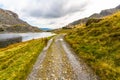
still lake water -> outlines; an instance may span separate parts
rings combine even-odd
[[[22,42],[30,40],[35,39],[41,38],[48,37],[55,35],[54,33],[48,32],[42,32],[40,33],[4,33],[0,34],[0,40],[4,40],[18,37],[22,37],[22,41],[24,41]]]

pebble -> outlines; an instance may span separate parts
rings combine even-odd
[[[61,80],[65,80],[64,76],[63,78],[62,76]]]
[[[56,76],[54,75],[56,74],[51,74],[52,77]]]

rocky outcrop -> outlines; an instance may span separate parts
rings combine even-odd
[[[40,29],[36,27],[30,25],[26,22],[18,18],[20,17],[15,13],[11,11],[7,10],[0,9],[0,32],[33,32],[40,31]]]

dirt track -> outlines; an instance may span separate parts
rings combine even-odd
[[[47,46],[48,47],[45,47],[43,51],[38,58],[38,59],[33,68],[33,69],[27,79],[28,80],[97,80],[96,76],[93,73],[91,69],[87,66],[86,65],[83,61],[77,58],[77,57],[68,44],[64,41],[63,36],[64,35],[59,35],[50,40]]]

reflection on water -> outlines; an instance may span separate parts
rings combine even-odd
[[[21,36],[22,36],[22,41],[28,41],[28,40],[41,38],[48,37],[55,35],[55,34],[48,32],[44,32],[40,33],[29,33],[25,34],[27,33],[23,33],[17,34]]]
[[[16,34],[0,34],[0,40],[12,39],[13,38],[22,37]]]
[[[48,32],[44,32],[40,33],[8,33],[0,34],[0,40],[4,40],[18,37],[22,37],[22,41],[26,41],[39,38],[49,37],[55,35],[55,34]]]

